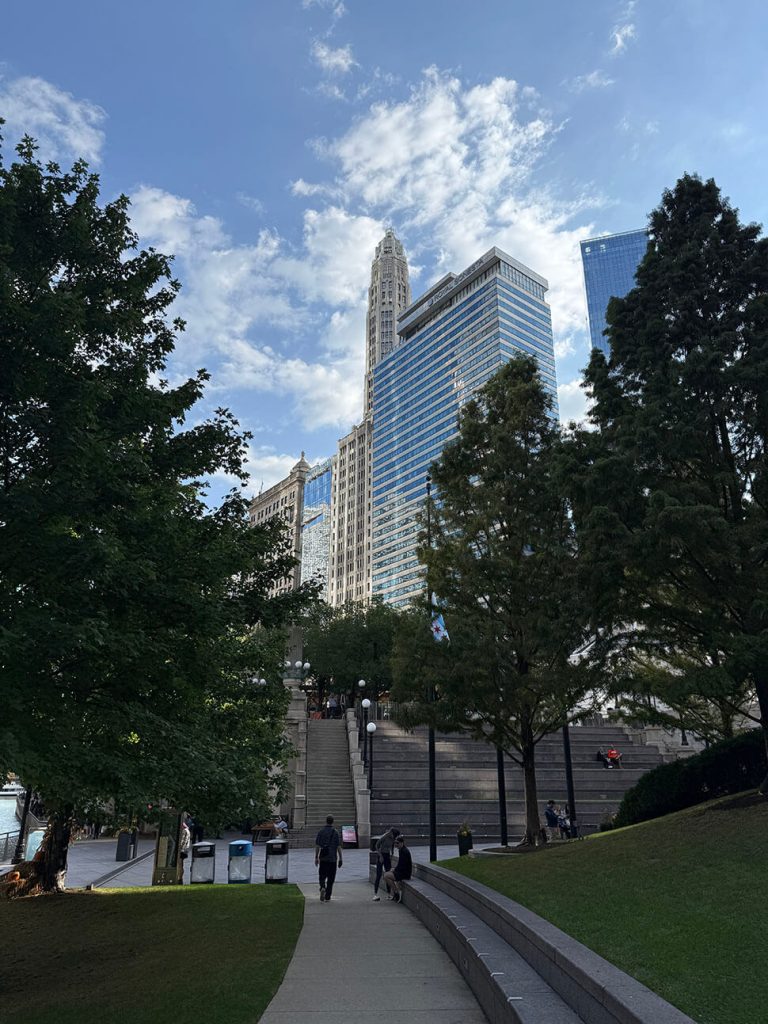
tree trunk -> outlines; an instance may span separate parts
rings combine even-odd
[[[521,747],[520,752],[523,771],[525,806],[525,817],[526,823],[525,834],[521,844],[526,846],[545,845],[546,837],[541,825],[539,815],[535,763],[535,746],[532,727],[526,722],[521,724]]]
[[[68,850],[72,824],[70,807],[51,815],[47,829],[40,846],[32,861],[28,865],[20,865],[19,871],[22,877],[13,896],[35,895],[64,891],[67,866]]]

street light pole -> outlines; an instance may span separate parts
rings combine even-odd
[[[578,838],[578,825],[575,798],[569,728],[567,722],[562,728],[568,802],[570,826],[570,833],[572,838]]]
[[[502,747],[497,747],[497,769],[498,791],[501,845],[505,847],[508,846],[508,830],[504,758]]]
[[[431,862],[437,860],[436,823],[436,777],[435,754],[435,732],[431,720],[428,729],[428,775],[429,797],[429,857]],[[427,542],[428,550],[431,550],[431,477],[427,474],[426,481],[426,498]],[[427,599],[429,623],[431,628],[431,619],[433,602],[429,579],[429,571],[427,567]],[[433,703],[434,695],[431,685],[428,694],[428,702]]]
[[[375,733],[377,728],[375,722],[371,722],[367,724],[366,729],[368,736],[370,737],[369,744],[368,777],[368,788],[371,795],[372,793],[374,774],[374,767],[373,742]]]
[[[368,758],[368,736],[371,731],[369,728],[368,718],[369,710],[371,703],[370,699],[364,697],[362,704],[364,719],[364,728],[363,733],[364,737],[363,746],[363,763],[364,767],[367,766]]]
[[[364,740],[363,734],[364,730],[362,710],[362,699],[361,704],[360,712],[358,716],[358,747],[362,744]],[[366,683],[364,679],[360,679],[357,684],[362,697]]]

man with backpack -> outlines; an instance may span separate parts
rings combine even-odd
[[[315,849],[315,865],[319,867],[320,902],[326,902],[330,900],[337,869],[342,867],[342,848],[340,834],[333,826],[334,819],[332,815],[328,815],[326,819],[326,825],[317,833]]]

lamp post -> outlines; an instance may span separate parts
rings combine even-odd
[[[578,827],[573,776],[569,728],[567,723],[562,726],[567,791],[570,826],[570,833],[572,838],[578,838]]]
[[[363,742],[363,732],[364,728],[363,723],[363,716],[361,712],[358,717],[359,728],[358,729],[358,745],[360,746]],[[364,679],[360,679],[357,685],[362,698],[366,682]]]
[[[429,858],[431,862],[437,860],[436,825],[436,780],[435,757],[435,732],[431,721],[428,727],[428,774],[429,796]],[[431,550],[431,477],[427,474],[425,483],[426,487],[426,509],[427,543],[428,550]],[[427,571],[427,586],[428,608],[427,613],[431,624],[431,620],[433,601],[429,581],[428,568]],[[426,699],[431,703],[434,699],[434,694],[430,686]]]
[[[508,846],[508,824],[507,817],[506,796],[505,773],[503,751],[501,747],[497,747],[497,772],[500,827],[501,845],[505,847]]]
[[[371,703],[370,699],[364,698],[361,703],[362,705],[364,720],[363,737],[364,735],[363,750],[363,765],[366,766],[368,762],[368,755],[367,751],[368,743],[368,735],[371,731],[370,727],[373,723],[368,724],[368,716]],[[373,730],[375,733],[375,724]]]
[[[368,786],[369,792],[372,792],[374,773],[373,740],[377,728],[375,722],[369,722],[366,727],[366,731],[369,737],[368,782]]]

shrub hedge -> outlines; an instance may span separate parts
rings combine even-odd
[[[696,755],[660,766],[644,775],[637,784],[626,792],[614,820],[614,828],[641,822],[671,813],[719,796],[738,792],[758,786],[768,771],[765,746],[762,731],[756,728],[715,744]]]

